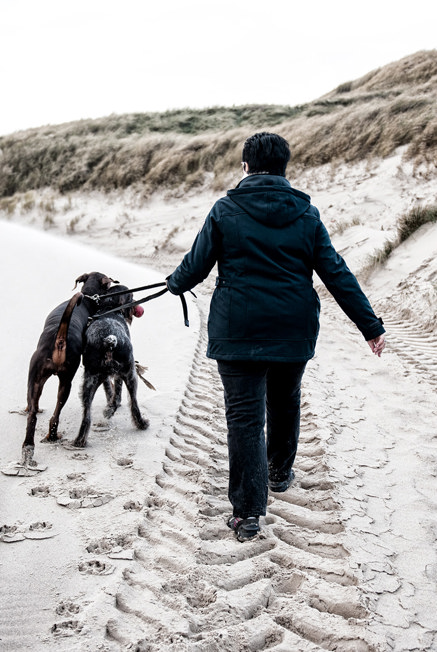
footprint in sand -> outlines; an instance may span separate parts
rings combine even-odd
[[[20,525],[6,525],[0,526],[0,541],[7,543],[12,543],[25,540],[26,539],[37,539],[37,540],[55,537],[57,533],[53,529],[52,523],[46,522],[36,522],[27,526],[19,524]]]
[[[136,538],[133,534],[128,534],[109,538],[104,538],[91,542],[86,548],[87,552],[94,554],[105,554],[112,559],[121,559],[130,560],[134,558],[134,550],[132,549],[132,545]]]
[[[108,575],[114,573],[115,567],[105,562],[98,560],[89,560],[91,561],[81,562],[78,566],[79,572],[83,574],[100,575]]]
[[[57,497],[57,504],[73,509],[99,507],[111,501],[115,497],[108,493],[101,493],[91,488],[75,488],[66,493]]]
[[[49,496],[50,492],[50,487],[47,485],[40,485],[30,489],[29,495],[39,497],[45,498]]]
[[[69,620],[63,622],[54,624],[51,629],[51,633],[58,637],[72,636],[81,632],[84,626],[76,620]]]
[[[126,468],[128,468],[133,466],[133,459],[129,457],[124,457],[126,458],[121,458],[117,459],[117,465]]]
[[[67,474],[66,479],[72,481],[79,481],[81,482],[86,480],[86,477],[84,473],[69,473],[71,474]]]
[[[130,500],[132,501],[127,501],[123,506],[124,509],[130,511],[141,511],[142,509],[142,503],[138,501],[136,501]]]
[[[85,452],[84,451],[75,449],[75,451],[73,455],[72,454],[72,459],[83,460],[85,460],[89,458],[89,455]]]
[[[67,617],[78,614],[80,610],[80,606],[72,602],[69,601],[65,602],[61,602],[56,609],[56,614],[60,616]]]
[[[5,475],[24,477],[28,477],[37,475],[47,469],[47,465],[39,464],[34,460],[32,465],[23,464],[17,461],[15,462],[11,462],[1,469],[1,472]]]
[[[92,430],[98,432],[104,432],[110,430],[110,422],[107,420],[103,419],[99,421],[92,424]]]
[[[11,543],[24,540],[24,536],[19,530],[19,526],[11,525],[2,525],[0,528],[0,541],[7,543]]]
[[[48,522],[35,522],[28,527],[24,529],[23,533],[26,539],[42,539],[54,537],[57,534],[53,530],[52,524]]]

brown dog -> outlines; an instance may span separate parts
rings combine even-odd
[[[49,441],[57,441],[58,437],[57,433],[60,413],[69,396],[73,379],[80,363],[86,326],[89,317],[96,312],[98,306],[96,302],[84,295],[105,294],[114,281],[106,275],[98,272],[80,275],[74,284],[83,283],[82,291],[74,295],[71,300],[60,304],[48,315],[36,349],[31,359],[29,367],[27,397],[27,409],[28,413],[26,435],[23,445],[23,464],[33,466],[34,438],[40,399],[45,383],[51,375],[57,375],[59,379],[57,402],[54,413],[50,420],[49,431],[45,439]]]

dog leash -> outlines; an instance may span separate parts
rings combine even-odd
[[[153,289],[159,287],[165,286],[163,289],[147,297],[125,304],[121,307],[117,307],[93,316],[88,319],[88,325],[94,320],[115,312],[122,312],[122,310],[142,304],[163,295],[169,290],[165,281],[157,283],[130,289],[111,292],[110,295],[83,295],[86,297],[94,301],[99,305],[101,299],[131,293],[144,290]],[[184,321],[185,326],[189,327],[188,309],[184,293],[179,295],[182,305]],[[190,291],[193,296],[196,297],[194,293]]]
[[[125,290],[120,290],[115,292],[111,292],[109,296],[117,296],[125,294],[133,293],[139,291],[153,289],[157,287],[167,286],[166,281],[160,282],[139,287]],[[99,299],[107,297],[108,295],[105,294],[101,295],[93,295],[92,299],[97,300],[97,304]],[[161,292],[162,294],[165,292]]]

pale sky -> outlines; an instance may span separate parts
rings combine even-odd
[[[407,3],[391,0],[369,0],[362,2],[347,0],[274,0],[266,1],[212,0],[0,0],[0,76],[1,82],[0,135],[31,127],[122,113],[156,111],[186,107],[197,108],[255,103],[297,105],[317,98],[341,84],[359,77],[374,69],[423,49],[437,48],[437,3],[433,0],[417,0]]]

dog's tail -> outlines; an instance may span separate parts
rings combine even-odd
[[[118,342],[116,335],[111,334],[103,339],[103,345],[105,353],[104,362],[105,365],[112,365],[113,359],[113,351],[116,347]]]
[[[104,347],[106,351],[108,350],[112,351],[117,345],[118,341],[116,336],[112,334],[111,334],[106,337],[105,337],[103,341]]]
[[[72,313],[76,305],[77,305],[81,302],[83,295],[81,292],[77,292],[70,300],[63,313],[56,337],[54,348],[52,354],[52,359],[55,365],[60,366],[65,362],[66,358],[67,338],[69,325]]]

